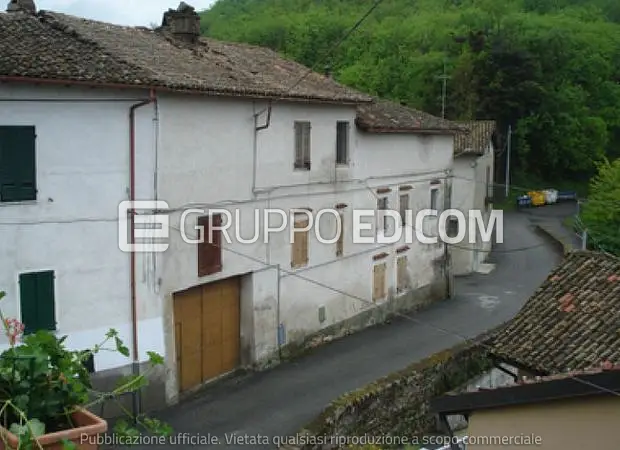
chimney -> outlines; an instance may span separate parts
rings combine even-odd
[[[181,2],[177,10],[170,9],[164,13],[162,25],[162,28],[169,31],[175,38],[191,43],[196,43],[200,36],[200,18],[193,7],[189,6],[185,2]]]
[[[324,68],[324,73],[325,77],[330,78],[331,80],[332,76],[332,72],[331,65],[327,64]]]
[[[10,13],[17,12],[26,12],[32,14],[36,14],[36,6],[34,0],[10,0],[7,6],[6,11]]]

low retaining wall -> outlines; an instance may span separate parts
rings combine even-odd
[[[334,401],[319,417],[300,432],[306,445],[280,447],[292,450],[328,450],[342,448],[355,448],[338,445],[334,442],[325,443],[325,436],[372,437],[391,436],[395,438],[403,436],[411,437],[423,434],[435,428],[435,419],[429,412],[429,402],[434,397],[457,389],[476,377],[488,371],[492,366],[483,347],[477,344],[463,343],[412,365],[403,370],[378,380],[363,388],[345,395]],[[382,445],[376,448],[390,448]]]

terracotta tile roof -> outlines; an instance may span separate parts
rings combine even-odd
[[[334,102],[362,102],[372,100],[368,96],[345,87],[318,73],[311,73],[295,87],[290,89],[309,69],[297,63],[285,59],[269,49],[243,44],[227,43],[210,39],[200,39],[196,45],[172,39],[164,33],[137,27],[124,27],[41,10],[35,15],[24,13],[0,13],[0,79],[11,77],[58,80],[99,84],[121,84],[147,88],[155,87],[187,91],[197,91],[212,94],[316,100]]]
[[[391,101],[380,99],[375,99],[372,103],[363,104],[358,106],[358,110],[356,122],[357,126],[361,129],[368,132],[383,133],[421,133],[444,134],[453,134],[457,131],[462,130],[466,128],[458,124],[432,115],[422,111],[407,107]]]
[[[455,137],[454,151],[455,155],[458,155],[466,153],[473,154],[484,154],[493,135],[496,129],[496,121],[481,120],[483,121],[477,121],[459,122],[471,131],[468,133],[458,133]]]
[[[577,251],[569,254],[528,301],[516,317],[491,335],[486,342],[494,355],[508,361],[519,364],[543,374],[562,373],[586,368],[604,361],[620,365],[620,258],[600,253]]]

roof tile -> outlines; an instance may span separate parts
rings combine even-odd
[[[195,45],[172,38],[163,31],[159,32],[142,28],[120,26],[42,10],[38,14],[16,13],[0,14],[0,77],[16,77],[127,85],[141,87],[163,87],[175,90],[198,91],[212,94],[283,98],[355,103],[371,101],[370,97],[339,84],[330,78],[314,72],[302,65],[285,59],[272,50],[244,44],[228,43],[210,39],[200,39]]]
[[[476,154],[481,155],[485,153],[489,143],[496,129],[496,122],[489,120],[482,120],[480,121],[475,121],[461,122],[461,124],[469,130],[469,133],[462,132],[457,134],[455,137],[454,151],[455,155],[468,154]]]
[[[490,336],[486,343],[491,348],[491,353],[543,373],[558,373],[587,368],[602,361],[608,361],[612,364],[620,364],[620,283],[607,281],[620,275],[620,258],[605,254],[585,251],[576,251],[569,254],[528,301],[516,317]]]
[[[404,106],[394,102],[382,99],[376,99],[371,103],[363,104],[358,106],[358,110],[356,123],[358,127],[367,132],[384,133],[428,133],[453,134],[458,131],[467,130],[462,125],[434,116],[425,112]]]

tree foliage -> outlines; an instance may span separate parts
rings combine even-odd
[[[600,164],[598,173],[592,182],[589,199],[583,210],[583,221],[593,242],[593,247],[602,249],[620,256],[620,158],[613,162],[605,161]]]
[[[201,16],[203,32],[211,37],[266,46],[321,72],[327,63],[340,82],[372,94],[400,101],[435,114],[441,114],[441,76],[445,63],[449,77],[446,116],[453,120],[495,119],[502,131],[511,125],[516,134],[513,143],[516,169],[549,180],[586,180],[596,172],[596,164],[606,156],[612,158],[620,156],[620,2],[616,0],[385,0],[354,34],[333,52],[329,61],[323,61],[335,44],[369,8],[374,0],[220,0]]]

